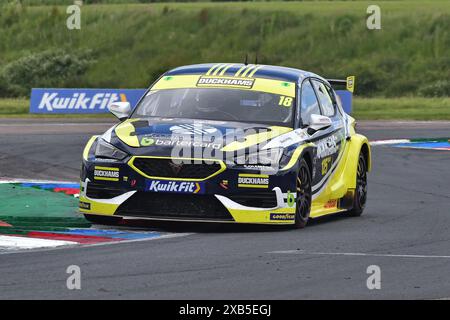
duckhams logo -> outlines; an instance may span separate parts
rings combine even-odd
[[[249,78],[245,78],[223,77],[203,76],[199,78],[197,83],[197,87],[230,87],[250,89],[252,88],[254,83],[255,79]]]
[[[238,187],[243,188],[268,188],[269,184],[269,176],[267,175],[253,174],[239,174],[238,177]]]
[[[133,106],[137,103],[140,98],[145,92],[145,90],[137,89],[116,90],[114,89],[32,89],[30,105],[30,113],[105,113],[109,112],[107,108],[111,103],[119,101],[128,101]]]
[[[107,167],[95,166],[94,173],[94,180],[116,181],[119,181],[119,175],[120,177],[119,168],[113,167]]]
[[[186,193],[195,194],[199,193],[203,193],[204,189],[203,187],[203,183],[197,182],[177,181],[155,180],[147,180],[146,185],[147,187],[147,191],[158,192]]]

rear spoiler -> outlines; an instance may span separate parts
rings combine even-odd
[[[335,79],[327,79],[331,86],[345,86],[345,88],[349,91],[353,93],[354,92],[355,84],[355,76],[349,76],[345,79],[347,80]]]

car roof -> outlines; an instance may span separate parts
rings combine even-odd
[[[315,77],[327,82],[325,79],[318,75],[311,72],[293,68],[269,65],[232,63],[209,63],[205,64],[197,64],[178,67],[165,73],[166,76],[185,75],[195,74],[229,76],[248,76],[266,78],[300,83],[305,77]]]

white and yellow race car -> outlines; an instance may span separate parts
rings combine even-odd
[[[310,72],[278,66],[237,64],[203,64],[180,67],[166,72],[148,90],[133,110],[128,102],[117,102],[108,107],[121,121],[102,135],[92,137],[84,149],[81,177],[80,211],[89,219],[95,221],[134,219],[217,222],[263,224],[290,224],[300,228],[305,226],[308,219],[344,211],[352,215],[360,215],[364,208],[367,196],[367,174],[371,166],[370,147],[367,138],[355,132],[355,120],[345,113],[333,86],[341,81],[327,80]],[[344,82],[352,92],[354,77],[349,77]]]

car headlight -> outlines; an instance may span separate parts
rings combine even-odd
[[[127,157],[127,153],[126,153],[112,145],[102,139],[98,139],[98,140],[95,152],[95,156],[98,158],[105,158],[109,159],[122,160],[126,157]]]
[[[239,155],[235,158],[235,163],[239,165],[255,165],[274,166],[278,166],[280,159],[283,154],[283,148],[273,148],[271,149],[260,150],[257,152]]]

